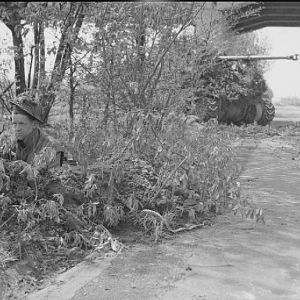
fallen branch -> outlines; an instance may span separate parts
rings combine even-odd
[[[176,233],[184,231],[188,231],[205,226],[205,224],[204,222],[200,224],[185,224],[184,227],[181,227],[176,229],[172,229],[165,218],[159,213],[155,211],[147,209],[145,209],[140,212],[143,212],[159,218],[161,222],[165,225],[169,232]]]
[[[15,216],[15,213],[13,213],[5,222],[0,225],[0,229],[7,223]]]
[[[4,99],[3,98],[4,94],[10,89],[15,82],[13,82],[15,81],[11,82],[9,86],[6,88],[5,89],[0,95],[0,100],[1,98],[2,102],[9,113],[11,113],[11,111],[9,107],[6,103]]]

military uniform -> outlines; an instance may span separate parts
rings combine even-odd
[[[35,154],[39,154],[45,147],[52,147],[57,150],[58,150],[58,147],[54,141],[48,136],[39,129],[37,128],[32,131],[32,133],[25,137],[24,140],[16,142],[15,149],[16,156],[15,157],[16,160],[22,160],[32,165]],[[62,151],[58,151],[56,156],[55,161],[52,162],[50,167],[56,167],[61,166],[62,162]]]
[[[34,128],[31,133],[30,133],[21,140],[17,140],[14,144],[12,149],[15,153],[14,160],[22,160],[32,165],[35,155],[39,154],[45,147],[50,147],[54,148],[56,152],[56,156],[51,161],[47,167],[61,167],[63,160],[63,149],[59,145],[53,138],[42,132],[41,128]],[[34,102],[28,94],[23,93],[14,100],[9,102],[13,105],[13,112],[17,114],[22,114],[28,116],[42,124],[44,123],[43,118],[43,112],[42,108],[38,103]]]

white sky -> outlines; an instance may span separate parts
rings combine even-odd
[[[276,61],[270,61],[270,65],[269,70],[265,74],[266,81],[273,92],[275,97],[294,97],[292,96],[300,97],[300,60],[296,61],[284,60],[280,60]],[[300,28],[296,27],[267,27],[257,31],[260,39],[266,40],[270,47],[269,51],[270,55],[279,55],[286,56],[296,54],[300,54]]]

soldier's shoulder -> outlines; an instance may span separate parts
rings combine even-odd
[[[57,152],[61,151],[64,152],[64,148],[61,142],[57,139],[49,134],[45,132],[42,133],[47,141],[48,146],[51,147],[55,148]]]

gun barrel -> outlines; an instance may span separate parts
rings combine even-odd
[[[295,55],[285,56],[268,56],[258,55],[232,56],[219,56],[218,58],[222,60],[228,60],[232,61],[237,60],[277,60],[281,59],[292,60],[298,60],[299,58],[299,54],[293,54]]]

